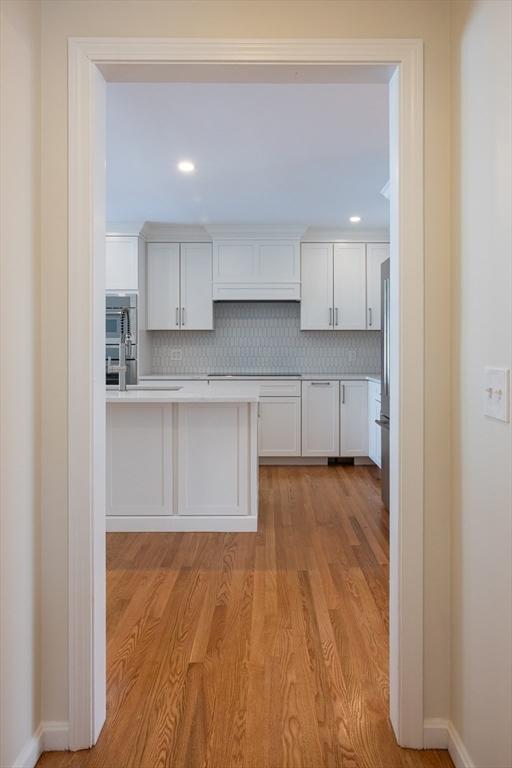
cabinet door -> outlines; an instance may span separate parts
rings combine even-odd
[[[334,248],[334,326],[336,330],[366,330],[366,262],[365,245],[360,243],[335,243]]]
[[[178,515],[218,517],[249,514],[249,478],[250,456],[248,405],[244,403],[200,403],[186,404],[180,403],[178,407],[177,452],[178,474]]]
[[[187,330],[213,330],[212,273],[212,245],[208,243],[182,243],[180,247],[181,259],[181,309],[180,316],[181,328]]]
[[[381,265],[389,256],[389,245],[384,243],[368,243],[366,247],[367,303],[367,330],[381,330]]]
[[[147,251],[147,330],[179,330],[180,288],[180,246],[176,243],[148,243]]]
[[[134,291],[138,290],[138,236],[106,236],[105,269],[105,283],[107,291],[117,290]]]
[[[265,397],[260,400],[259,407],[259,456],[301,456],[301,397]]]
[[[340,456],[352,457],[361,456],[368,456],[368,389],[366,381],[340,381]]]
[[[339,456],[339,385],[338,381],[321,380],[302,382],[302,456]]]
[[[301,249],[301,330],[331,330],[333,326],[333,245],[328,243],[303,243]]]
[[[380,418],[380,385],[373,382],[368,382],[368,417],[369,421],[368,428],[369,443],[368,450],[368,455],[380,468],[381,464],[381,437],[380,428],[376,423],[376,419]]]
[[[152,516],[171,515],[173,511],[172,454],[172,406],[159,404],[111,403],[106,408],[107,423],[106,432],[106,516]]]

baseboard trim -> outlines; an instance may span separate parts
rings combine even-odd
[[[198,516],[106,516],[106,532],[253,532],[257,531],[258,522],[256,516],[220,516],[216,517]]]
[[[69,726],[68,722],[62,721],[47,721],[42,723],[43,733],[43,751],[64,751],[69,749]]]
[[[456,768],[476,768],[457,730],[451,721],[437,718],[425,719],[424,726],[424,745],[426,749],[448,749],[450,755]]]
[[[424,720],[424,749],[448,749],[448,721],[440,718],[432,718]]]
[[[325,457],[259,457],[259,465],[292,466],[308,466],[327,465],[329,460]]]
[[[34,768],[43,750],[43,727],[41,723],[32,736],[22,749],[12,764],[11,768]]]
[[[22,749],[15,760],[12,764],[11,768],[34,768],[38,761],[41,754],[45,751],[63,751],[69,749],[69,726],[67,722],[49,721],[40,723],[32,736]]]

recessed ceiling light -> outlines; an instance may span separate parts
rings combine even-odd
[[[349,220],[350,220],[351,223],[357,223],[361,221],[361,217],[359,216],[351,216]]]
[[[191,173],[195,170],[195,166],[192,162],[187,160],[183,160],[178,163],[177,167],[179,171],[186,174]]]

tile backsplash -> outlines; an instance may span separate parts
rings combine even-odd
[[[300,304],[296,302],[228,302],[214,304],[214,331],[155,331],[147,334],[151,340],[152,374],[206,373],[210,372],[242,373],[355,373],[376,372],[380,370],[380,333],[373,331],[322,331],[300,332]]]

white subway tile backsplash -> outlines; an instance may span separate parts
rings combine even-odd
[[[204,373],[211,372],[248,373],[279,373],[288,372],[311,373],[364,373],[380,371],[380,333],[372,331],[330,331],[300,332],[300,304],[295,302],[227,302],[214,304],[215,331],[157,331],[149,333],[152,345],[152,373],[157,374]],[[177,359],[177,349],[181,350],[181,360]]]

